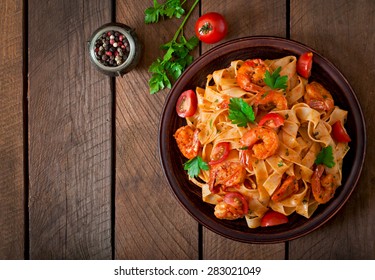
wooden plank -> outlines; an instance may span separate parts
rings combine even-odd
[[[4,0],[0,2],[0,35],[3,41],[0,56],[0,171],[0,259],[24,259],[24,200],[24,147],[23,124],[23,38],[22,22],[23,14],[23,1]]]
[[[210,11],[215,11],[221,13],[226,19],[228,23],[228,34],[224,41],[247,36],[262,35],[279,36],[286,37],[286,9],[284,1],[248,1],[244,0],[228,1],[218,1],[212,0],[210,1],[202,1],[201,12],[203,14]],[[285,247],[284,243],[268,245],[255,245],[236,242],[220,236],[204,228],[203,233],[203,259],[283,259],[285,254]],[[202,51],[203,53],[215,45],[210,45],[202,44]]]
[[[147,70],[153,61],[162,54],[159,48],[163,44],[171,40],[182,20],[168,20],[149,25],[144,24],[144,10],[153,4],[151,0],[141,1],[118,1],[116,10],[117,20],[134,28],[144,47],[142,59],[138,67],[123,77],[116,80],[116,192],[115,259],[198,259],[198,225],[180,205],[172,194],[170,190],[161,168],[158,151],[158,127],[162,108],[168,89],[153,95],[149,95],[148,82],[150,75]],[[189,38],[193,33],[193,23],[198,14],[198,8],[190,19],[184,34]],[[194,1],[188,1],[189,6]]]
[[[373,47],[375,43],[375,20],[373,16],[375,12],[375,2],[370,0],[366,1],[322,1],[291,1],[291,38],[302,42],[310,46],[334,63],[347,78],[355,91],[362,106],[367,123],[368,143],[365,167],[356,190],[346,204],[333,219],[320,229],[307,236],[290,243],[290,259],[375,259],[375,244],[374,240],[375,226],[375,207],[373,203],[375,197],[374,186],[375,170],[371,164],[375,159],[375,142],[370,140],[375,137],[375,125],[373,119],[373,101],[375,97],[373,75],[374,75],[375,51]]]
[[[29,116],[30,176],[29,207],[30,229],[30,259],[112,259],[111,234],[111,147],[112,97],[109,78],[96,71],[89,61],[86,42],[97,27],[111,20],[111,1],[72,0],[68,1],[29,1]]]

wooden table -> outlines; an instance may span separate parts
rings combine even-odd
[[[228,20],[229,32],[225,40],[254,35],[272,35],[294,39],[310,46],[334,63],[349,80],[359,99],[367,122],[368,143],[366,161],[358,186],[343,209],[323,227],[304,237],[290,242],[267,245],[255,245],[236,242],[220,236],[199,225],[180,205],[172,194],[164,177],[159,158],[157,138],[159,118],[168,89],[151,96],[148,89],[149,65],[162,53],[158,47],[172,38],[181,20],[170,20],[150,25],[144,24],[144,10],[152,4],[152,0],[115,1],[107,0],[58,0],[42,1],[4,0],[0,2],[1,35],[2,39],[0,81],[0,259],[375,259],[375,170],[373,166],[375,154],[374,102],[375,98],[375,0],[349,1],[319,0],[311,1],[233,0],[227,1],[205,0],[198,4],[186,26],[185,35],[192,36],[195,20],[202,14],[212,10],[222,13]],[[96,71],[89,60],[85,43],[94,30],[103,24],[112,21],[118,21],[134,27],[144,46],[143,56],[138,67],[122,78],[110,78]],[[214,45],[201,44],[194,54],[196,58]],[[190,7],[194,1],[188,0]]]

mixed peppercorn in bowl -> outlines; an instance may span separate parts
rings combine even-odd
[[[140,60],[142,48],[135,31],[126,25],[118,23],[110,23],[102,26],[93,32],[88,44],[90,59],[96,68],[103,73],[112,76],[121,76],[134,69]]]

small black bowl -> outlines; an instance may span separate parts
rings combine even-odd
[[[88,48],[90,59],[93,64],[98,70],[107,75],[112,76],[122,76],[130,71],[135,68],[139,61],[141,56],[142,48],[141,44],[134,30],[128,26],[124,24],[118,23],[108,23],[95,30],[90,38],[88,42]],[[97,40],[101,40],[102,33],[112,32],[111,31],[117,32],[124,36],[129,46],[127,51],[123,51],[127,53],[127,58],[123,60],[121,64],[113,66],[105,65],[98,59],[95,51],[96,45]]]
[[[200,223],[209,229],[221,235],[238,241],[252,243],[273,243],[287,241],[303,236],[320,227],[336,214],[346,202],[356,186],[360,176],[364,162],[366,146],[366,134],[363,114],[356,96],[353,90],[346,79],[334,65],[314,50],[298,42],[282,38],[261,36],[259,37],[247,37],[226,42],[213,48],[205,53],[190,65],[176,82],[165,101],[159,126],[159,152],[164,173],[172,191],[184,208]],[[216,219],[213,206],[202,201],[201,189],[190,182],[186,173],[183,169],[183,164],[186,160],[181,154],[173,136],[178,127],[185,125],[184,120],[177,116],[175,109],[176,103],[180,93],[188,89],[194,89],[198,86],[204,87],[207,75],[218,69],[227,68],[233,60],[254,58],[271,59],[280,58],[289,55],[298,56],[307,51],[313,52],[313,69],[311,79],[320,82],[331,92],[337,105],[341,108],[348,111],[348,118],[345,126],[352,140],[349,144],[350,149],[344,159],[342,184],[337,190],[333,199],[326,204],[320,205],[311,218],[307,219],[297,214],[290,215],[288,224],[271,227],[251,229],[247,226],[245,219],[232,221]]]

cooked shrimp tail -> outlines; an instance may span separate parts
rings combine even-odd
[[[255,100],[255,105],[261,105],[265,107],[275,106],[277,110],[286,110],[288,107],[287,100],[283,93],[277,91],[271,90],[269,90],[265,91],[263,90],[257,94]]]
[[[187,126],[180,127],[175,133],[174,136],[178,146],[181,152],[186,158],[191,159],[197,156],[199,152],[200,147],[200,143],[198,137],[199,130],[195,129],[195,130],[191,127],[187,125]]]
[[[334,195],[336,188],[335,183],[334,185],[334,179],[332,174],[328,174],[324,176],[323,177],[324,170],[325,172],[324,166],[320,164],[321,165],[317,165],[311,179],[312,192],[314,197],[316,201],[322,204],[327,203]]]
[[[240,140],[240,144],[245,147],[252,150],[254,157],[258,159],[265,159],[275,154],[279,146],[279,141],[278,136],[274,129],[269,128],[265,127],[257,127],[251,129],[244,134]]]
[[[298,180],[297,180],[295,176],[288,176],[288,177],[276,190],[271,197],[271,199],[275,202],[279,202],[285,199],[298,192],[299,188]]]
[[[237,72],[236,80],[238,85],[243,89],[250,92],[256,93],[262,90],[262,86],[265,85],[264,81],[265,73],[268,68],[265,64],[262,59],[251,59],[253,60],[248,60],[244,62]]]
[[[320,83],[314,81],[309,84],[306,85],[306,94],[304,95],[304,99],[305,101],[310,107],[319,111],[323,111],[327,112],[331,111],[334,107],[334,101],[330,92],[323,87]]]

